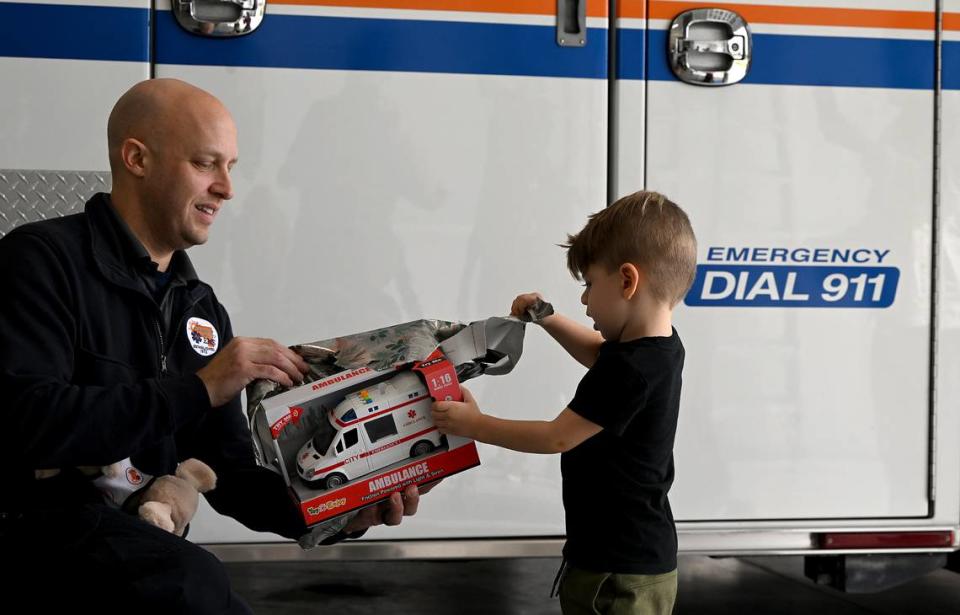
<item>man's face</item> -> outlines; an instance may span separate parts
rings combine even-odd
[[[214,220],[224,202],[233,196],[230,172],[237,159],[237,138],[235,125],[228,112],[220,106],[209,104],[184,114],[184,118],[159,136],[155,147],[150,146],[151,160],[145,179],[146,212],[156,240],[164,248],[172,250],[184,249],[205,243]]]

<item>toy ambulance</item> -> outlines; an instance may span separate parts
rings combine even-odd
[[[404,459],[428,454],[443,444],[442,436],[433,423],[430,414],[432,400],[420,378],[414,372],[403,372],[390,379],[349,394],[328,413],[328,422],[324,423],[310,440],[300,448],[297,457],[297,468],[300,476],[310,487],[330,489]]]

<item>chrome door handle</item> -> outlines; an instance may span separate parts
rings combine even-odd
[[[587,35],[586,18],[586,10],[587,0],[557,0],[557,12],[556,35],[557,44],[566,47],[585,47]]]
[[[743,36],[734,36],[728,40],[706,41],[699,41],[683,40],[681,43],[681,49],[685,52],[708,53],[724,54],[736,59],[742,59],[744,56],[745,42]]]
[[[258,28],[264,17],[266,0],[173,0],[175,16],[179,24],[187,31],[194,34],[213,37],[232,37],[251,33]]]
[[[737,13],[723,9],[710,8],[686,11],[675,18],[671,25],[668,40],[668,52],[671,68],[676,76],[684,82],[699,85],[729,85],[741,81],[747,74],[751,60],[752,40],[748,25]]]

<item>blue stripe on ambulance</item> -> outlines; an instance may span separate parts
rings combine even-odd
[[[49,5],[2,2],[0,6],[0,56],[92,60],[146,62],[149,60],[149,10],[133,8]]]
[[[960,90],[960,41],[944,41],[942,44],[942,71],[941,76],[943,89],[954,90]]]
[[[227,41],[197,37],[182,30],[168,12],[161,12],[157,22],[157,64],[211,65],[319,69],[484,74],[606,79],[607,36],[604,29],[588,29],[588,45],[582,48],[562,48],[557,45],[555,28],[540,26],[435,21],[269,15],[254,34]]]

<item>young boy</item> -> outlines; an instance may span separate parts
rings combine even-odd
[[[441,432],[457,434],[513,450],[536,453],[560,453],[567,532],[559,594],[563,614],[670,614],[677,592],[676,535],[667,494],[674,478],[673,447],[679,407],[684,350],[671,319],[674,306],[681,300],[693,282],[696,264],[696,240],[687,216],[678,206],[655,192],[637,192],[592,215],[579,234],[567,237],[567,265],[573,276],[586,282],[581,300],[594,324],[594,331],[556,313],[543,319],[540,324],[570,355],[589,368],[569,405],[553,421],[527,421],[500,419],[481,413],[472,395],[464,388],[464,402],[436,402],[433,417]],[[519,317],[541,297],[537,293],[518,295],[510,312]]]

